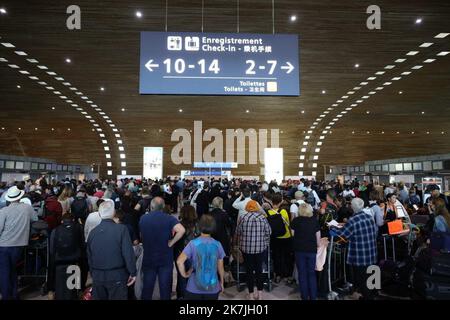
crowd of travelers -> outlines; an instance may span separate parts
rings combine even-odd
[[[367,268],[380,262],[379,242],[382,235],[390,233],[393,222],[401,221],[399,233],[408,228],[412,217],[418,215],[429,217],[423,229],[423,245],[429,244],[429,235],[436,232],[450,233],[449,200],[435,185],[423,190],[416,184],[407,186],[403,183],[382,185],[366,181],[333,181],[319,182],[306,180],[274,182],[243,181],[239,179],[139,179],[77,181],[69,179],[50,181],[44,176],[34,181],[3,183],[0,187],[0,292],[3,300],[19,299],[20,263],[28,246],[41,240],[47,244],[49,254],[46,287],[49,299],[63,300],[86,299],[103,300],[154,299],[157,284],[160,299],[169,300],[173,298],[172,290],[176,287],[176,299],[197,300],[215,300],[236,281],[236,264],[243,270],[248,300],[265,299],[264,288],[270,278],[277,285],[297,286],[302,300],[313,300],[326,297],[328,286],[326,267],[326,249],[331,237],[341,238],[348,242],[347,262],[356,296],[365,299],[373,299],[377,293],[366,286]],[[74,266],[80,271],[78,287],[67,286],[68,268]],[[272,275],[267,273],[268,261],[273,261]]]

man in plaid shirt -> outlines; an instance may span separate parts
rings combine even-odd
[[[260,212],[260,208],[257,202],[251,199],[246,205],[245,209],[247,213],[240,218],[236,230],[236,234],[239,240],[239,247],[243,254],[247,277],[247,285],[249,292],[249,299],[254,300],[262,299],[263,282],[262,271],[263,263],[268,253],[266,252],[268,248],[270,239],[271,231],[270,225],[264,215]],[[254,294],[255,279],[258,292]]]
[[[330,235],[335,236],[341,236],[345,238],[349,241],[349,246],[348,250],[347,263],[353,267],[356,284],[360,291],[364,299],[371,299],[373,295],[367,286],[367,280],[368,276],[367,271],[368,267],[377,263],[377,233],[378,229],[373,217],[369,214],[363,211],[364,205],[364,201],[359,198],[353,199],[351,204],[354,214],[344,226],[342,229],[333,229]]]

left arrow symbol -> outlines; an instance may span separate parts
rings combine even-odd
[[[159,67],[159,64],[155,64],[153,63],[153,59],[150,59],[145,65],[145,67],[151,72],[153,71],[152,67],[153,68]]]

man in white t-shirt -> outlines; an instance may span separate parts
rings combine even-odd
[[[304,198],[304,193],[301,191],[296,191],[295,194],[295,201],[292,203],[290,207],[291,219],[298,217],[298,210],[300,205],[304,203],[305,203]]]
[[[246,214],[247,212],[245,209],[246,205],[251,199],[251,194],[250,189],[246,188],[241,193],[240,197],[237,198],[232,205],[235,209],[239,210],[238,215],[238,220]]]
[[[312,189],[310,180],[309,182],[308,180],[307,182],[305,182],[306,191],[309,195],[310,192],[314,196],[314,200],[315,202],[313,206],[311,203],[310,204],[312,205],[313,209],[318,209],[320,204],[320,200],[319,196],[318,196],[316,191]],[[305,200],[307,200],[306,198]]]

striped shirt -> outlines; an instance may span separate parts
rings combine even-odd
[[[239,238],[239,246],[242,252],[248,254],[257,254],[263,252],[268,248],[270,239],[271,231],[270,225],[264,215],[259,212],[249,212],[244,215],[239,221],[236,232]]]

